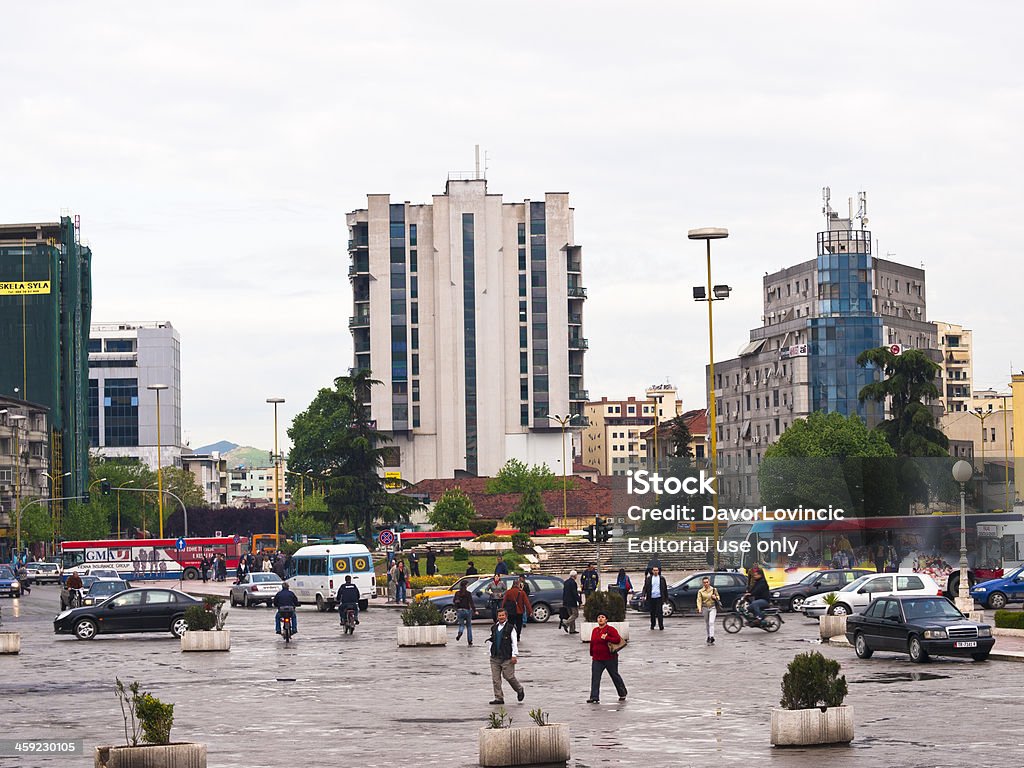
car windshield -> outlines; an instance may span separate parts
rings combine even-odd
[[[1024,576],[1024,566],[1022,566],[1004,576],[1005,579],[1014,579],[1019,577]]]
[[[265,582],[281,582],[282,580],[275,574],[261,573],[259,574],[254,574],[252,578],[253,581],[262,583]]]
[[[853,592],[860,588],[870,577],[866,575],[858,578],[843,587],[839,592]]]
[[[809,574],[802,579],[799,583],[801,584],[808,585],[812,584],[816,581],[821,578],[824,573],[823,571],[814,571]]]
[[[15,575],[13,571],[8,567],[0,567],[0,578],[13,579]]]
[[[903,601],[904,612],[908,621],[931,618],[952,619],[963,618],[963,614],[945,598],[923,598],[921,599]]]
[[[80,577],[84,588],[88,588],[100,579],[96,576],[92,576],[89,575]]]
[[[103,581],[98,581],[93,583],[89,590],[89,594],[93,596],[114,594],[115,592],[122,591],[124,587],[123,582]]]

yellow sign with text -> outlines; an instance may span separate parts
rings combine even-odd
[[[403,484],[401,480],[401,472],[386,471],[385,474],[384,487],[387,489],[395,489],[403,487]]]
[[[25,295],[48,294],[51,292],[51,284],[48,279],[47,281],[18,281],[4,282],[0,281],[0,295]]]

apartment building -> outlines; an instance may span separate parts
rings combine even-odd
[[[648,449],[646,433],[650,432],[653,444],[653,426],[675,418],[682,413],[682,403],[674,386],[669,384],[648,386],[644,398],[630,397],[625,400],[610,400],[606,398],[586,403],[585,414],[587,423],[582,432],[582,463],[597,469],[603,475],[624,475],[627,471],[653,467],[648,462]]]
[[[958,325],[942,322],[935,322],[938,338],[938,348],[942,358],[938,362],[941,370],[940,395],[939,401],[945,413],[958,413],[973,409],[971,404],[973,385],[972,349],[973,345],[972,331]]]

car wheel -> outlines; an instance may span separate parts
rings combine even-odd
[[[457,624],[457,611],[453,606],[449,606],[441,610],[443,620],[447,626],[453,626]]]
[[[316,604],[316,608],[318,612],[327,612],[329,607],[322,596],[323,595],[317,594],[315,600]]]
[[[791,598],[789,605],[789,610],[793,612],[800,612],[807,597],[803,595],[796,595]]]
[[[199,574],[198,570],[193,567],[189,567],[184,570],[183,575],[184,580],[195,580],[199,578]]]
[[[912,636],[909,641],[909,647],[908,649],[911,661],[918,663],[923,663],[928,661],[928,654],[921,641],[917,636]]]
[[[172,621],[170,629],[171,633],[176,637],[181,638],[188,629],[187,623],[184,616],[177,616]]]
[[[994,592],[989,596],[987,606],[995,610],[999,610],[1005,607],[1007,603],[1007,596],[1001,592]]]
[[[233,591],[229,596],[230,606],[233,607],[237,607],[238,604],[236,600]]]
[[[729,614],[723,620],[723,627],[725,631],[731,634],[737,633],[741,630],[743,622],[739,616],[735,614]]]
[[[843,603],[835,603],[834,605],[830,606],[827,612],[829,615],[842,616],[852,614],[850,607]]]
[[[549,620],[551,613],[550,607],[546,604],[542,603],[534,604],[531,615],[531,619],[536,622],[543,623]]]
[[[662,616],[665,618],[671,617],[676,611],[674,603],[670,600],[666,600],[662,606]]]
[[[979,662],[986,661],[989,657],[989,652],[981,652],[979,653],[972,654],[972,660]]]
[[[77,639],[82,640],[91,640],[96,636],[98,629],[97,625],[92,619],[82,619],[75,624],[74,629],[74,633]]]
[[[854,642],[855,651],[857,656],[862,659],[869,659],[873,654],[873,650],[868,645],[862,633],[857,633]]]
[[[243,593],[242,604],[243,608],[249,608],[252,604],[249,597],[248,593]]]

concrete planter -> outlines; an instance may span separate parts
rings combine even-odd
[[[824,615],[819,618],[819,624],[820,636],[822,640],[828,640],[832,637],[839,636],[845,636],[846,631],[847,615],[836,616]]]
[[[776,746],[796,746],[843,743],[851,742],[854,736],[853,708],[848,706],[797,710],[773,709],[771,719],[771,743]]]
[[[19,654],[21,645],[20,633],[14,632],[0,632],[0,654]]]
[[[533,726],[518,728],[491,729],[485,728],[480,729],[479,744],[479,765],[484,766],[518,766],[540,764],[563,763],[570,759],[570,741],[569,726],[565,724],[552,724],[544,726]]]
[[[230,630],[210,631],[186,631],[181,638],[181,648],[182,652],[201,651],[230,651]]]
[[[512,546],[511,541],[495,542],[484,542],[466,541],[460,545],[470,552],[495,552],[511,550]]]
[[[447,629],[445,625],[414,626],[402,626],[397,627],[398,647],[433,646],[444,646],[447,642]]]
[[[132,746],[111,746],[97,747],[95,751],[94,768],[207,768],[207,748],[205,744],[181,743],[179,744]]]
[[[589,643],[591,639],[591,634],[594,629],[598,627],[598,623],[582,622],[580,633],[580,638],[583,643]],[[615,628],[623,639],[629,640],[629,625],[628,621],[618,622],[609,621],[607,625]]]

